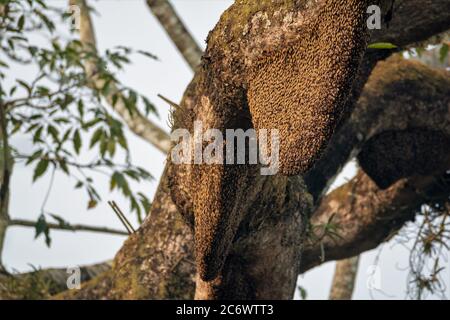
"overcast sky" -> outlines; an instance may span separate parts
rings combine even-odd
[[[192,76],[191,71],[146,6],[144,0],[99,0],[90,2],[100,14],[93,17],[99,49],[103,50],[118,45],[123,45],[148,51],[158,56],[161,61],[152,61],[145,57],[135,56],[132,65],[120,74],[120,79],[127,85],[146,95],[158,108],[160,118],[152,117],[160,126],[168,130],[167,122],[168,106],[156,96],[160,93],[174,101],[179,101]],[[13,227],[8,229],[3,259],[8,268],[23,271],[36,267],[56,267],[84,265],[111,259],[124,242],[124,237],[81,232],[77,233],[55,231],[51,232],[53,242],[51,248],[47,248],[42,237],[34,241],[34,230],[29,228]],[[363,254],[360,265],[354,299],[405,299],[406,281],[408,270],[408,249],[393,241],[373,251]],[[45,209],[62,216],[71,223],[81,223],[106,226],[122,229],[121,225],[106,203],[107,200],[114,200],[123,208],[128,208],[128,203],[118,194],[109,192],[107,181],[99,177],[98,188],[104,200],[95,210],[86,211],[86,198],[83,192],[73,191],[74,182],[63,175],[57,175]],[[16,165],[13,176],[10,213],[13,218],[37,219],[50,179],[48,175],[32,185],[32,168]],[[171,2],[200,45],[204,48],[204,41],[208,33],[212,29],[222,13],[232,2],[228,0],[172,0]],[[134,163],[146,168],[157,178],[152,184],[132,185],[152,198],[164,165],[164,156],[157,150],[133,135],[128,134],[130,148]],[[327,299],[335,263],[328,263],[299,278],[299,284],[307,290],[309,299]],[[372,291],[367,288],[368,273],[373,269],[373,264],[378,266],[381,291]],[[355,173],[355,164],[350,164],[339,178],[336,185],[342,184]],[[34,75],[29,68],[18,67],[13,70],[15,77],[28,79]],[[23,149],[30,148],[31,144],[23,138],[17,138],[13,143]],[[450,286],[450,275],[446,273],[446,283]],[[64,4],[66,0],[58,0],[53,3]],[[137,227],[137,222],[130,214],[130,218]],[[446,295],[450,295],[448,287]]]

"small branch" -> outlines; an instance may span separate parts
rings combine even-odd
[[[79,224],[67,224],[47,223],[47,226],[51,229],[55,230],[72,231],[74,232],[79,231],[84,231],[102,233],[118,235],[123,235],[127,236],[129,234],[124,231],[113,229],[105,227],[98,227]],[[15,226],[30,227],[34,228],[37,222],[23,219],[10,219],[8,225],[9,226]]]
[[[119,219],[127,230],[129,234],[131,234],[135,232],[135,230],[129,221],[114,201],[109,201],[108,203]]]
[[[200,64],[201,61],[202,51],[177,14],[168,0],[147,0],[147,5],[158,20],[182,55],[193,71],[195,71]]]
[[[49,268],[47,269],[38,269],[30,272],[16,273],[0,272],[0,300],[5,299],[23,300],[24,299],[47,299],[54,295],[67,290],[67,280],[70,275],[67,268]],[[92,265],[80,266],[80,276],[81,284],[111,270],[112,261],[106,261]],[[46,284],[40,291],[37,287],[41,282]],[[33,289],[30,292],[31,285]]]
[[[180,108],[180,106],[174,102],[160,94],[157,95],[157,96],[172,107],[176,109],[179,108]]]

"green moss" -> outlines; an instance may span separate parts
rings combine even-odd
[[[47,299],[53,295],[66,289],[66,288],[48,278],[40,271],[36,271],[30,273],[19,275],[4,275],[0,276],[0,299],[36,300],[39,299]]]
[[[236,0],[234,4],[222,14],[218,25],[227,25],[227,28],[214,28],[218,31],[213,31],[210,36],[210,40],[214,42],[222,40],[222,34],[224,31],[227,35],[228,40],[235,39],[241,37],[245,26],[249,23],[254,15],[259,12],[266,14],[269,20],[273,17],[274,13],[278,11],[288,11],[301,6],[305,6],[306,0],[299,1],[291,0],[276,1],[270,0]]]

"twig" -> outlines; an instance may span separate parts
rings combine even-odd
[[[108,203],[111,207],[120,220],[127,230],[129,234],[131,234],[135,232],[135,230],[131,224],[127,219],[123,213],[114,201],[108,201]]]
[[[169,1],[165,0],[147,0],[147,4],[153,14],[158,20],[185,60],[194,72],[200,64],[202,54],[203,54],[202,50],[189,32],[184,24],[179,17]]]
[[[165,97],[160,94],[156,95],[161,99],[167,103],[172,107],[176,108],[180,108],[180,106],[174,102]]]
[[[47,223],[48,228],[56,230],[73,231],[73,232],[80,231],[87,231],[92,232],[112,234],[119,235],[128,235],[128,233],[124,231],[109,228],[105,227],[98,227],[79,224],[67,224]],[[36,221],[27,220],[23,219],[12,219],[8,221],[8,226],[13,226],[32,227],[34,228],[36,224]]]

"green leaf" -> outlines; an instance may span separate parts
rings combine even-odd
[[[43,128],[42,126],[38,128],[35,132],[33,136],[33,143],[36,143],[43,140],[41,140],[41,135]]]
[[[35,56],[38,50],[38,48],[34,46],[30,46],[29,45],[28,50],[31,56]]]
[[[115,171],[111,177],[110,182],[110,191],[112,191],[116,188],[117,184],[117,175],[118,173],[116,172]]]
[[[84,117],[84,104],[82,100],[79,100],[77,104],[78,114],[79,112],[80,118],[82,118]]]
[[[423,54],[426,50],[422,47],[416,47],[418,48],[414,48],[415,52],[418,56],[420,58],[421,58]]]
[[[103,159],[105,156],[106,150],[107,152],[108,142],[107,137],[104,135],[103,135],[100,142],[100,154]]]
[[[13,86],[10,90],[9,95],[12,96],[13,96],[16,90],[17,90],[17,86]]]
[[[133,115],[136,109],[137,95],[135,91],[131,90],[129,90],[129,95],[126,99],[126,97],[123,98],[124,100],[125,105],[130,115]]]
[[[142,96],[143,101],[145,106],[145,111],[146,115],[147,115],[151,112],[157,115],[158,115],[157,109],[155,107],[146,97]]]
[[[48,133],[51,135],[55,142],[58,142],[59,141],[58,134],[59,136],[59,132],[57,128],[51,125],[49,125],[47,129]]]
[[[368,48],[371,49],[393,49],[397,48],[397,46],[391,43],[384,42],[380,42],[378,43],[374,43],[369,45]]]
[[[302,300],[306,300],[307,296],[307,292],[303,287],[299,286],[298,288],[300,295],[300,296]]]
[[[41,150],[43,149],[40,149],[35,152],[29,157],[28,158],[25,164],[28,165],[35,160],[41,156],[43,151]]]
[[[41,96],[46,96],[50,94],[50,89],[46,87],[42,86],[38,86],[36,89],[37,94]]]
[[[127,141],[124,135],[122,134],[124,133],[122,133],[118,135],[118,142],[120,145],[124,150],[128,150],[128,146]]]
[[[51,244],[50,231],[44,215],[42,213],[35,224],[35,239],[36,239],[42,234],[44,234],[46,244],[49,248]]]
[[[158,57],[155,55],[143,50],[138,50],[137,52],[140,54],[152,59],[157,60],[158,60]]]
[[[444,63],[446,58],[447,58],[449,51],[449,45],[445,43],[444,45],[443,43],[440,49],[439,56],[441,64],[442,63]]]
[[[71,227],[69,223],[61,217],[57,215],[53,214],[50,214],[50,216],[58,222],[59,226],[64,227]]]
[[[78,154],[80,153],[80,151],[82,143],[81,139],[78,128],[77,130],[75,130],[73,137],[73,144],[75,152]]]
[[[28,94],[31,94],[31,88],[25,81],[21,80],[16,80],[19,84],[27,90]]]
[[[65,173],[68,175],[69,175],[69,169],[65,160],[64,159],[60,159],[59,161],[58,159],[58,162],[60,166],[60,167],[63,171]]]
[[[34,171],[33,179],[33,183],[34,182],[45,173],[48,167],[49,161],[45,159],[41,159],[38,163]]]
[[[101,121],[103,119],[97,118],[94,119],[90,121],[89,121],[83,125],[84,130],[85,129],[88,129],[92,127]]]
[[[21,30],[23,29],[25,22],[25,16],[23,15],[19,18],[18,23],[18,29]]]
[[[119,98],[117,93],[114,93],[112,96],[112,106],[115,107],[118,100],[118,98]]]
[[[104,133],[102,128],[98,128],[94,133],[91,138],[90,143],[90,148],[91,148],[103,137]]]
[[[112,157],[114,156],[116,148],[116,142],[111,137],[107,143],[107,148],[110,155]]]
[[[150,212],[151,204],[150,200],[142,193],[140,192],[138,192],[138,196],[140,197],[140,201],[146,213],[146,214]]]

